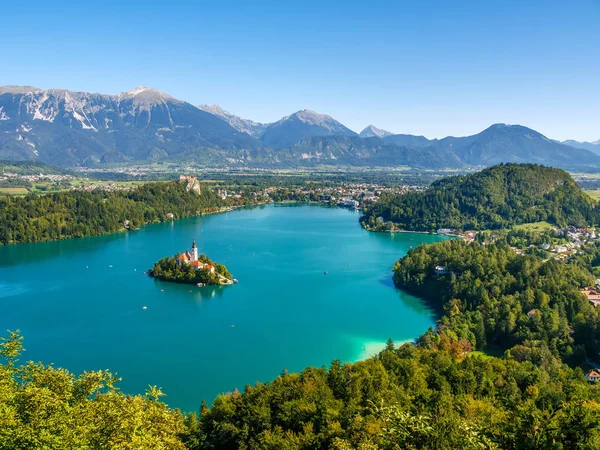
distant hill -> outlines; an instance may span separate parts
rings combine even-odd
[[[21,175],[37,175],[41,174],[50,175],[74,175],[75,173],[69,170],[39,162],[27,160],[25,161],[20,161],[0,160],[0,175],[5,172],[14,173]]]
[[[290,160],[295,161],[300,165],[313,165],[317,164],[363,166],[407,166],[421,168],[458,168],[463,166],[459,159],[451,152],[442,153],[430,147],[416,149],[387,143],[376,137],[366,138],[361,138],[357,136],[318,136],[299,141],[289,149],[289,153],[282,151],[278,153],[281,158],[287,155]]]
[[[356,136],[355,132],[349,129],[328,115],[320,114],[310,110],[301,110],[270,125],[261,137],[262,142],[266,145],[271,147],[278,148],[290,147],[303,139],[319,136]]]
[[[518,125],[494,124],[477,135],[459,138],[450,137],[439,140],[435,147],[440,150],[446,150],[453,151],[465,164],[480,165],[490,165],[507,162],[530,163],[540,163],[562,167],[576,167],[579,161],[584,164],[587,162],[596,164],[600,163],[600,158],[588,151],[579,149],[574,149],[563,144],[558,144],[539,133],[531,129]]]
[[[588,150],[600,155],[600,140],[593,142],[581,142],[573,140],[567,140],[562,142],[564,144],[576,148]]]
[[[398,196],[385,196],[368,210],[361,220],[366,226],[376,228],[381,225],[379,218],[393,222],[403,230],[431,231],[441,228],[473,229],[477,230],[505,228],[517,224],[545,221],[561,226],[573,225],[577,226],[598,225],[600,211],[594,201],[582,191],[569,174],[559,169],[529,164],[506,164],[488,168],[474,174],[444,178],[433,183],[426,191]]]
[[[379,137],[381,138],[392,135],[392,133],[385,130],[380,129],[372,125],[369,125],[364,129],[360,132],[359,136],[364,138],[367,137]]]
[[[459,137],[450,137],[430,140],[422,136],[404,135],[395,135],[387,136],[383,140],[388,143],[415,148],[430,147],[441,153],[452,153],[466,166],[489,166],[502,163],[536,163],[555,166],[571,170],[600,167],[600,157],[588,150],[575,148],[549,139],[537,131],[518,125],[495,124],[473,136]]]
[[[435,147],[435,144],[439,141],[436,139],[430,140],[423,136],[419,136],[404,134],[397,134],[386,136],[383,140],[387,143],[417,148],[424,147]]]
[[[250,120],[241,118],[220,107],[219,105],[199,105],[198,108],[204,111],[219,117],[226,121],[231,126],[237,130],[248,134],[254,137],[259,138],[264,132],[270,124],[260,123]]]

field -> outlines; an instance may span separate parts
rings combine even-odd
[[[0,194],[17,195],[23,195],[28,193],[29,192],[27,188],[23,187],[8,187],[6,188],[0,188]]]
[[[487,359],[494,357],[499,358],[503,357],[504,353],[505,352],[501,349],[494,347],[486,347],[486,348],[480,351],[474,351],[469,354],[469,356],[477,356],[482,358]]]
[[[548,231],[556,227],[548,222],[537,222],[535,223],[530,223],[519,225],[512,227],[517,230],[523,230],[531,232],[543,232]]]
[[[600,189],[597,189],[593,190],[586,190],[585,192],[593,199],[597,201],[599,201],[600,199]]]

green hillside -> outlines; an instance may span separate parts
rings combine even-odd
[[[224,202],[213,192],[199,182],[193,183],[194,190],[189,183],[171,182],[149,182],[130,191],[105,192],[98,190],[92,192],[80,191],[67,191],[44,195],[31,194],[23,197],[0,197],[0,245],[47,241],[107,234],[128,229],[136,229],[148,223],[180,218],[217,210],[224,206]]]
[[[435,182],[424,192],[384,197],[366,212],[361,221],[367,227],[374,229],[382,226],[381,222],[393,221],[400,229],[424,231],[431,231],[441,228],[455,228],[465,230],[500,229],[520,224],[546,221],[557,226],[583,226],[596,225],[599,221],[599,212],[594,201],[586,195],[571,177],[564,170],[529,164],[506,164],[492,167],[474,174],[449,177]]]

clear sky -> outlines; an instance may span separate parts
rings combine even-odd
[[[267,123],[305,107],[331,115],[357,132],[370,123],[396,133],[424,134],[427,138],[473,134],[496,122],[526,125],[556,139],[600,140],[600,0],[513,0],[317,1],[160,1],[4,1],[0,7],[0,84],[26,84],[44,88],[60,87],[76,90],[116,94],[139,85],[151,86],[194,104],[214,102],[243,117]]]

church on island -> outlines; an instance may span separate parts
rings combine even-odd
[[[202,269],[207,270],[211,273],[215,273],[215,267],[210,264],[206,264],[199,260],[198,259],[198,251],[195,239],[193,239],[191,253],[187,250],[178,257],[177,263],[180,267],[184,264],[193,266],[195,270],[200,270]]]

